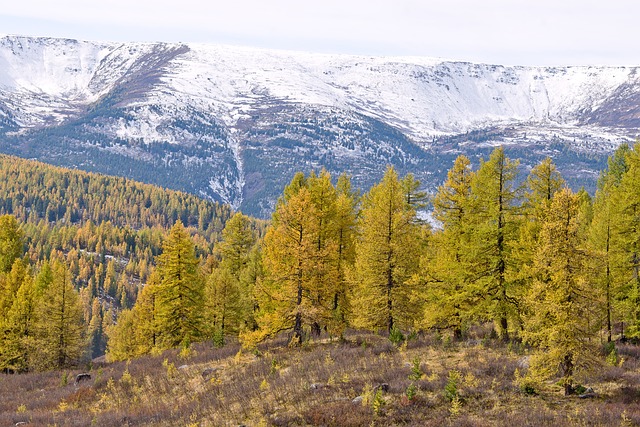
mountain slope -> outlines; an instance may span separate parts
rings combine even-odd
[[[379,178],[386,164],[394,164],[402,173],[413,172],[432,188],[440,183],[453,158],[461,151],[473,157],[484,155],[496,144],[506,144],[512,156],[522,157],[525,169],[544,155],[552,155],[573,184],[592,186],[604,157],[622,141],[633,141],[640,125],[640,86],[637,67],[508,67],[422,58],[385,58],[310,54],[201,44],[99,43],[60,39],[7,36],[0,39],[0,151],[67,166],[120,175],[202,195],[258,215],[268,215],[282,187],[296,170],[325,167],[335,174],[347,170],[359,186],[366,187]]]

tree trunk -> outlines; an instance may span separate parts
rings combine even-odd
[[[563,374],[564,386],[564,392],[565,396],[571,395],[574,391],[572,381],[574,367],[571,354],[567,354],[564,358],[563,368],[564,372]]]

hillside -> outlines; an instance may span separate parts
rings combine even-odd
[[[316,340],[300,351],[286,348],[286,339],[263,344],[255,354],[239,352],[239,345],[231,344],[219,350],[206,345],[195,346],[191,353],[180,355],[175,351],[114,364],[95,363],[87,371],[69,370],[6,376],[0,380],[0,425],[13,425],[20,422],[38,425],[78,426],[95,425],[167,426],[178,425],[209,426],[431,426],[452,425],[467,426],[542,425],[569,426],[637,425],[640,421],[640,390],[637,385],[640,356],[635,346],[619,345],[620,366],[603,366],[584,386],[593,388],[592,398],[562,397],[562,387],[550,382],[536,395],[529,395],[517,387],[516,377],[526,371],[529,350],[523,346],[506,345],[488,336],[488,329],[478,328],[468,338],[458,342],[428,334],[415,337],[398,349],[382,336],[350,332],[344,341]],[[89,372],[91,379],[74,384],[76,374]],[[376,399],[375,389],[382,390]]]
[[[433,191],[459,152],[474,158],[488,155],[492,147],[505,144],[511,157],[522,158],[525,171],[546,155],[551,155],[574,188],[583,185],[592,190],[605,158],[620,142],[635,140],[640,126],[637,67],[510,67],[423,58],[395,58],[322,55],[200,44],[104,43],[59,39],[7,36],[0,39],[0,151],[61,165],[123,176],[223,201],[248,213],[268,217],[280,190],[296,170],[326,168],[335,175],[348,170],[356,186],[366,189],[379,179],[385,164],[392,164],[402,173],[412,172]]]
[[[202,199],[193,195],[138,182],[129,179],[92,173],[52,166],[44,163],[4,155],[0,155],[0,214],[10,214],[25,222],[36,224],[42,220],[53,224],[82,227],[89,221],[98,224],[109,221],[113,226],[137,230],[154,227],[169,229],[179,218],[187,227],[193,227],[210,241],[214,241],[231,214],[230,208],[226,205]]]

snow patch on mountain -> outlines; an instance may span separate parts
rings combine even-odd
[[[268,186],[279,185],[293,169],[326,167],[351,171],[363,186],[373,177],[373,172],[388,163],[437,178],[443,169],[430,159],[501,145],[533,150],[540,155],[566,156],[566,151],[604,156],[624,141],[633,141],[638,134],[640,87],[638,67],[517,67],[413,57],[380,57],[316,54],[218,45],[149,43],[102,43],[63,39],[4,36],[0,38],[0,131],[17,146],[4,151],[19,152],[36,144],[46,158],[46,144],[59,144],[57,158],[77,165],[90,164],[105,172],[119,171],[116,159],[123,159],[125,172],[142,179],[158,180],[239,206],[248,204],[262,211],[273,206],[273,192]],[[114,156],[101,159],[82,158],[93,149]],[[164,179],[152,169],[163,167]],[[185,176],[175,176],[181,166]]]

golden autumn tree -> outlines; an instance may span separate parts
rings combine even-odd
[[[499,332],[505,340],[509,340],[509,320],[517,319],[517,301],[514,296],[519,293],[514,288],[513,272],[516,265],[512,252],[519,225],[517,198],[517,190],[515,186],[518,162],[510,160],[500,146],[493,151],[488,160],[482,162],[472,181],[472,208],[470,216],[472,235],[469,253],[472,261],[469,265],[469,270],[473,276],[474,292],[483,297],[485,303],[482,309],[488,318],[492,318],[495,322]]]
[[[534,375],[539,375],[543,378],[553,377],[557,372],[559,366],[566,395],[572,393],[576,375],[590,366],[597,351],[594,347],[598,327],[598,323],[593,321],[593,313],[592,308],[597,298],[586,273],[587,258],[584,249],[585,237],[580,231],[580,199],[567,188],[555,193],[547,215],[541,227],[539,243],[534,262],[536,272],[535,279],[526,297],[527,311],[525,318],[523,336],[524,340],[535,347],[538,351],[532,362],[531,370]]]
[[[406,194],[394,168],[388,167],[380,183],[372,187],[363,199],[360,223],[360,236],[356,246],[356,257],[352,280],[353,288],[352,300],[354,325],[373,330],[383,329],[390,332],[395,329],[411,328],[421,309],[417,296],[416,287],[409,279],[417,271],[420,252],[421,230],[416,217],[416,212],[406,198]]]
[[[469,219],[470,210],[472,170],[469,159],[461,154],[455,161],[453,167],[449,170],[446,181],[439,189],[433,200],[433,215],[443,228],[434,234],[430,252],[422,260],[423,268],[421,272],[425,302],[423,326],[428,327],[451,328],[455,338],[460,338],[464,329],[468,327],[474,315],[477,304],[477,298],[469,288],[471,278],[468,273],[470,260],[468,254],[469,241],[471,237]]]
[[[154,293],[155,297],[155,308],[157,327],[159,338],[157,344],[164,348],[175,347],[179,345],[188,346],[193,342],[197,342],[203,335],[204,284],[199,269],[199,261],[195,254],[195,247],[182,223],[179,219],[172,228],[163,244],[163,252],[158,257],[158,266],[156,271],[158,283]]]
[[[291,345],[299,345],[310,331],[318,333],[324,328],[331,333],[341,333],[346,321],[344,314],[347,310],[344,271],[351,258],[352,250],[355,201],[346,177],[339,180],[339,190],[332,184],[329,172],[323,171],[317,175],[313,172],[308,178],[301,173],[296,174],[279,200],[264,239],[262,257],[264,276],[255,289],[254,293],[259,310],[255,315],[259,330],[244,335],[244,342],[251,343],[280,332],[291,330]]]
[[[225,335],[238,334],[240,330],[253,322],[253,299],[252,295],[254,283],[250,280],[245,280],[247,276],[245,270],[250,269],[251,257],[251,252],[256,242],[256,238],[252,229],[249,217],[237,212],[227,223],[222,232],[222,240],[214,249],[215,254],[219,257],[219,261],[210,273],[205,286],[205,322],[210,335],[216,344],[220,345],[224,344]]]
[[[616,291],[619,295],[618,306],[627,325],[627,336],[640,337],[640,190],[640,143],[637,142],[632,149],[626,152],[625,159],[626,170],[621,176],[618,186],[613,189],[611,195],[613,220],[611,233],[614,246]]]
[[[85,330],[83,310],[77,291],[73,287],[69,271],[60,261],[54,261],[51,268],[53,280],[44,291],[37,307],[37,322],[35,326],[37,367],[47,369],[68,367],[79,363],[85,355],[88,346],[88,342],[85,337]]]

